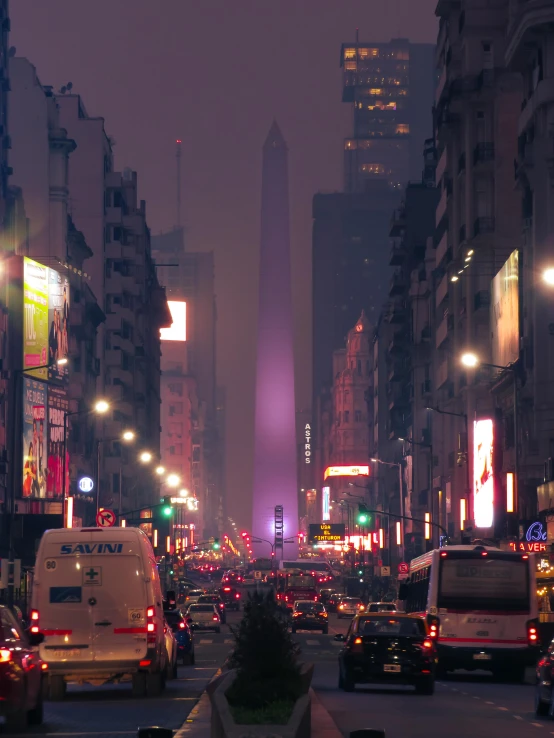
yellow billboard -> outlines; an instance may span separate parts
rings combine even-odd
[[[491,300],[490,317],[492,356],[492,363],[502,366],[506,366],[518,360],[519,354],[519,277],[518,251],[514,251],[493,279],[491,285]]]

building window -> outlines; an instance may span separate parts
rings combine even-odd
[[[170,455],[175,455],[182,456],[183,454],[183,445],[181,444],[177,444],[175,445],[170,447]]]
[[[355,59],[356,57],[356,49],[354,48],[348,48],[344,50],[344,59]]]
[[[183,394],[183,384],[181,383],[170,383],[168,386],[171,393],[180,396],[184,395]]]
[[[395,129],[395,133],[398,135],[406,135],[410,133],[410,128],[409,124],[398,124]]]
[[[357,373],[360,377],[362,374],[362,362],[359,358],[357,361]]]
[[[175,403],[170,405],[169,410],[169,416],[180,415],[184,414],[183,413],[183,403],[181,402],[179,403]]]
[[[356,410],[355,413],[355,422],[359,423],[360,422],[362,421],[362,413],[360,410]]]
[[[344,413],[344,421],[345,423],[349,423],[349,412],[347,409]]]
[[[183,423],[174,422],[170,422],[172,423],[169,423],[169,434],[171,435],[175,435],[181,437],[183,433]]]

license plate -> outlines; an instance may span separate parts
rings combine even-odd
[[[401,665],[397,664],[385,664],[384,667],[384,671],[386,672],[390,672],[399,673],[401,670]]]
[[[313,619],[315,616],[312,614],[308,614],[307,616],[308,618]]]
[[[492,659],[491,655],[486,653],[475,653],[477,654],[473,654],[473,659],[476,660],[480,660],[487,661]]]
[[[62,659],[72,658],[81,656],[81,649],[57,649],[53,651],[53,653],[55,658]]]

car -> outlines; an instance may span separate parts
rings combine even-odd
[[[333,592],[327,597],[326,607],[329,612],[337,612],[338,606],[341,600],[345,594],[337,592]]]
[[[337,608],[338,618],[341,619],[344,617],[353,617],[365,609],[365,607],[359,598],[351,597],[343,597],[339,602]]]
[[[419,617],[396,613],[371,613],[354,616],[346,635],[336,635],[335,640],[345,643],[339,654],[339,688],[347,692],[353,691],[357,683],[401,684],[414,686],[418,694],[432,695],[434,691],[437,656],[436,642],[429,637],[425,620]]]
[[[187,615],[187,623],[194,629],[214,630],[217,634],[221,632],[221,620],[216,606],[212,604],[198,604],[194,603],[188,608]]]
[[[192,589],[187,592],[184,603],[186,607],[190,606],[192,604],[197,602],[199,598],[204,594],[204,589]]]
[[[194,642],[193,635],[185,616],[179,609],[175,610],[168,611],[164,612],[167,622],[173,633],[177,644],[177,659],[181,659],[183,664],[195,665],[195,661]]]
[[[323,634],[328,634],[328,614],[322,603],[316,602],[309,600],[299,600],[294,603],[292,615],[292,623],[291,628],[293,634],[298,630],[321,630]]]
[[[376,612],[397,612],[397,608],[395,604],[390,602],[372,602],[367,606],[366,611],[371,613]]]
[[[68,682],[103,684],[131,681],[133,697],[159,696],[163,690],[168,667],[164,628],[164,612],[161,585],[154,552],[148,536],[138,527],[113,528],[56,528],[45,531],[39,543],[31,600],[30,632],[43,633],[45,638],[39,647],[40,658],[48,664],[47,677],[48,697],[52,700],[64,700]]]
[[[226,610],[224,602],[218,594],[204,594],[198,599],[197,604],[212,604],[216,606],[221,619],[221,623],[224,624],[226,623]]]
[[[322,603],[327,604],[331,596],[334,592],[335,591],[331,588],[323,588],[319,590],[319,598]]]
[[[47,666],[41,659],[36,649],[44,640],[43,634],[25,632],[18,619],[8,607],[0,604],[0,715],[5,718],[7,733],[21,731],[29,725],[38,725],[43,723],[43,679]]]
[[[221,587],[220,592],[220,596],[224,604],[228,610],[232,609],[238,611],[240,610],[241,594],[239,590],[232,586],[228,584]]]
[[[165,678],[168,680],[174,679],[178,677],[177,668],[177,642],[173,630],[168,623],[167,616],[165,616],[164,623],[164,634],[167,657]],[[174,610],[169,611],[174,613]]]

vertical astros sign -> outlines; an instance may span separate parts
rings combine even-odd
[[[305,440],[304,449],[304,459],[306,464],[311,464],[311,457],[312,453],[311,448],[311,424],[307,423],[306,422],[304,431],[305,437],[304,435]]]

